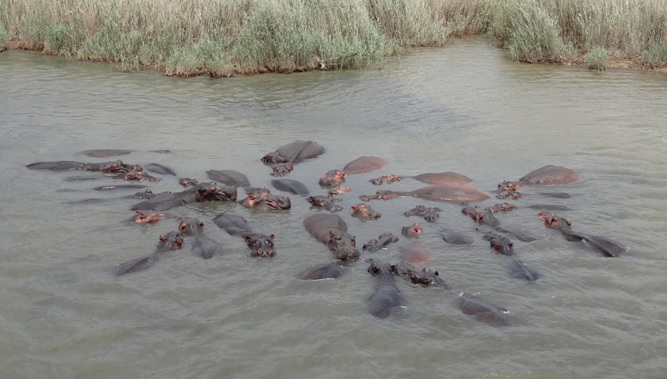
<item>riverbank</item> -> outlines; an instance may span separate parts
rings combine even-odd
[[[667,70],[667,0],[414,0],[343,0],[333,3],[303,0],[267,0],[153,1],[103,0],[88,2],[77,0],[0,0],[0,49],[24,49],[85,60],[117,63],[124,70],[154,69],[169,75],[185,76],[208,75],[216,77],[267,72],[290,72],[320,69],[355,69],[380,64],[388,57],[417,46],[444,46],[449,38],[466,35],[484,35],[506,50],[511,59],[531,63],[583,64],[592,69],[602,70],[608,67],[628,67]]]

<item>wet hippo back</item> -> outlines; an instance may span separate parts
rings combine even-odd
[[[440,185],[436,186],[431,186],[411,191],[412,196],[429,200],[455,202],[474,202],[481,201],[491,198],[490,194],[480,189],[474,187],[462,185]]]
[[[451,172],[443,172],[441,173],[426,173],[414,176],[412,178],[421,182],[434,185],[461,185],[466,184],[471,182],[473,180],[466,176],[459,174]]]
[[[351,162],[346,165],[343,169],[344,172],[348,174],[353,174],[369,172],[376,170],[384,166],[387,162],[386,160],[381,158],[369,156],[362,156]]]
[[[572,170],[562,166],[548,165],[531,172],[522,177],[519,181],[526,184],[542,184],[546,185],[551,184],[565,184],[583,179],[582,175]]]

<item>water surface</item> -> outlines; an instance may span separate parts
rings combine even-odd
[[[665,370],[667,310],[665,235],[667,231],[665,110],[667,106],[667,75],[640,71],[610,70],[600,73],[574,67],[514,64],[499,50],[481,40],[459,40],[444,48],[416,50],[375,70],[239,77],[219,80],[169,78],[152,72],[122,73],[109,66],[13,51],[0,54],[0,184],[1,188],[0,315],[0,362],[6,377],[213,377],[236,378],[433,377],[584,378],[663,377]],[[252,185],[270,187],[270,171],[258,158],[280,146],[298,139],[312,139],[326,147],[326,154],[298,165],[288,177],[302,181],[315,194],[325,193],[316,182],[321,175],[364,154],[386,158],[390,163],[376,172],[351,176],[346,183],[354,192],[343,196],[341,215],[360,245],[388,230],[398,235],[402,227],[420,221],[425,231],[419,242],[435,256],[426,266],[437,269],[452,291],[418,288],[401,279],[396,282],[408,305],[386,320],[368,315],[366,301],[375,287],[362,259],[338,280],[307,282],[294,277],[305,268],[333,261],[333,255],[306,232],[301,221],[314,212],[304,198],[292,195],[292,210],[278,213],[255,213],[233,203],[201,204],[173,209],[178,215],[200,217],[208,235],[224,245],[227,253],[207,261],[190,255],[191,241],[144,272],[114,278],[112,271],[118,263],[153,252],[159,236],[177,228],[174,219],[143,227],[129,222],[133,201],[118,198],[133,191],[101,193],[91,188],[115,182],[92,173],[29,171],[26,163],[60,160],[103,161],[81,155],[88,148],[121,148],[135,151],[120,158],[129,163],[163,163],[184,176],[204,178],[209,169],[235,169],[247,175]],[[367,179],[390,173],[401,175],[453,171],[469,176],[477,187],[492,191],[503,179],[514,179],[549,163],[579,170],[586,179],[569,185],[525,189],[514,213],[497,215],[503,225],[524,229],[539,239],[529,243],[515,241],[516,255],[544,275],[532,284],[508,277],[507,257],[495,255],[458,204],[440,203],[407,197],[369,203],[383,217],[365,224],[350,216],[349,207],[360,202],[356,196],[378,190]],[[583,245],[570,242],[540,224],[535,211],[524,206],[536,203],[567,205],[573,210],[562,212],[579,230],[612,238],[629,246],[629,254],[615,259],[602,258]],[[277,255],[273,260],[250,258],[242,241],[217,228],[210,220],[222,211],[242,215],[256,231],[275,234]],[[462,290],[511,310],[511,327],[494,328],[466,316],[455,305]],[[441,218],[434,224],[402,215],[417,204],[442,208]],[[439,236],[444,228],[464,231],[476,238],[472,246],[447,245]],[[173,177],[162,176],[162,181],[148,185],[154,192],[182,190]],[[396,262],[402,240],[387,251],[362,254],[386,262]],[[423,185],[407,179],[383,188],[409,190]],[[559,200],[539,195],[544,192],[568,192],[573,197]],[[108,198],[108,203],[67,204],[86,198]],[[67,181],[71,176],[92,175],[99,180]],[[492,206],[497,198],[477,205]],[[152,152],[169,148],[169,155]]]

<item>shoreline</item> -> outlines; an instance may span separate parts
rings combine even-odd
[[[250,70],[235,69],[221,74],[205,67],[201,67],[194,71],[185,73],[169,72],[166,65],[148,64],[139,61],[136,70],[150,70],[162,72],[167,76],[172,76],[184,78],[202,76],[209,76],[213,78],[228,78],[237,75],[244,76],[267,73],[287,74],[320,70],[322,71],[329,70],[326,63],[318,57],[314,57],[312,65],[294,67],[289,70],[273,70],[267,67]],[[592,71],[603,71],[607,69],[636,70],[667,74],[667,63],[653,68],[635,58],[611,58],[606,61],[602,70],[588,67]],[[0,53],[9,51],[22,50],[47,55],[61,57],[94,63],[121,64],[121,62],[107,59],[90,57],[82,59],[70,57],[64,55],[48,52],[42,45],[31,49],[27,44],[17,41],[9,41],[5,47],[0,47]],[[579,67],[586,68],[587,64],[582,54],[572,61],[560,62],[539,61],[535,62],[519,62],[523,64],[548,64]],[[472,38],[476,37],[483,38],[482,36],[458,36],[451,39]],[[405,48],[404,52],[409,52],[411,48]],[[423,48],[418,45],[414,48]],[[448,48],[445,44],[442,48]],[[502,47],[496,47],[504,50]]]

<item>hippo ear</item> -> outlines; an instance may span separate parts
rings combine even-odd
[[[163,242],[167,239],[164,235],[160,235],[159,237],[159,241],[162,242]]]
[[[187,223],[183,222],[182,221],[179,225],[179,232],[184,233],[187,228]]]
[[[246,244],[249,246],[255,245],[257,241],[252,236],[248,235],[246,235],[244,239],[245,239]]]
[[[274,236],[275,238],[274,234],[272,234],[268,237],[267,241],[268,243],[273,244]]]
[[[199,225],[200,228],[203,228],[204,226],[204,222],[200,221],[198,225]]]

